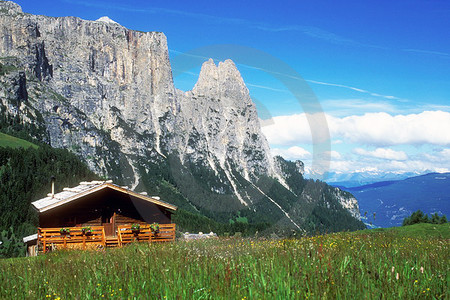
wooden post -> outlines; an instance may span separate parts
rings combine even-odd
[[[112,224],[113,235],[115,236],[116,234],[115,235],[116,229],[116,212],[114,212],[112,218],[111,222]]]
[[[103,244],[106,250],[106,237],[104,227],[102,227],[102,238]]]
[[[39,246],[41,242],[41,228],[38,228],[37,233],[37,237],[36,250],[36,254],[37,256],[39,252],[38,249],[39,251]]]
[[[83,240],[83,249],[86,250],[86,234],[83,234],[82,232]]]
[[[44,229],[43,236],[43,252],[45,255],[46,251],[46,232]]]
[[[63,246],[65,250],[67,248],[66,239],[66,234],[64,234],[63,237]]]

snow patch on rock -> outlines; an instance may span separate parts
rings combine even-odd
[[[96,20],[98,22],[102,22],[107,23],[120,25],[120,24],[111,19],[107,16],[103,16]]]

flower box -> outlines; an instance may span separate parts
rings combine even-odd
[[[92,230],[91,227],[83,227],[82,229],[82,233],[85,235],[90,235],[92,234]]]

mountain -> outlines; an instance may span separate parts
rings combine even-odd
[[[425,175],[417,176],[397,181],[386,181],[358,187],[346,188],[344,189],[350,192],[357,198],[360,205],[360,209],[364,221],[379,227],[385,227],[400,226],[404,218],[411,215],[411,213],[420,209],[425,213],[430,215],[436,213],[443,215],[450,216],[450,173],[431,173]],[[363,217],[366,211],[368,217]],[[372,216],[375,212],[375,218]]]
[[[221,222],[229,222],[236,218],[245,218],[250,223],[269,223],[274,227],[289,230],[322,230],[360,228],[358,203],[352,195],[320,182],[303,180],[303,162],[290,162],[278,157],[271,157],[267,140],[262,133],[255,105],[235,64],[230,60],[215,64],[213,60],[206,61],[202,66],[198,81],[191,91],[183,92],[174,87],[166,37],[162,32],[142,32],[130,30],[105,17],[95,21],[88,21],[73,17],[54,18],[23,13],[19,5],[3,0],[0,4],[0,28],[3,38],[0,44],[0,106],[2,131],[14,130],[28,133],[34,138],[57,148],[65,148],[76,154],[95,172],[138,191],[146,191],[152,195],[159,195],[183,209],[210,217]]]
[[[420,173],[407,172],[401,173],[390,172],[368,171],[358,171],[360,172],[344,173],[330,172],[327,179],[325,181],[329,184],[336,187],[356,187],[370,184],[378,182],[392,181],[403,180],[407,178],[415,176],[422,175],[428,172]]]

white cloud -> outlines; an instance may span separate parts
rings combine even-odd
[[[392,160],[384,160],[380,161],[379,159],[370,157],[363,157],[359,156],[355,158],[347,160],[331,160],[330,165],[330,171],[342,174],[363,173],[381,174],[384,173],[395,173],[399,174],[408,172],[409,173],[413,173],[444,172],[450,172],[449,165],[442,162],[433,162],[421,159],[403,160],[404,161]]]
[[[425,153],[423,159],[431,162],[444,162],[447,164],[446,165],[450,166],[450,149],[442,149],[444,150],[437,151],[434,153]]]
[[[333,136],[338,136],[347,141],[355,143],[381,146],[413,144],[417,145],[424,144],[446,145],[450,143],[450,134],[448,130],[450,127],[450,113],[439,111],[426,111],[419,114],[399,115],[394,116],[386,113],[368,113],[362,116],[351,116],[343,118],[339,118],[329,117],[329,125]]]
[[[377,148],[376,150],[372,151],[368,151],[364,149],[360,148],[356,148],[353,152],[359,155],[372,157],[377,158],[392,160],[407,160],[408,158],[407,154],[405,152],[401,151],[397,151],[387,148]]]
[[[338,160],[342,159],[342,157],[340,153],[339,152],[332,150],[334,151],[330,151],[329,153],[329,157],[330,155],[331,159]]]
[[[274,156],[279,155],[285,158],[286,159],[292,160],[307,159],[311,158],[311,153],[303,148],[298,146],[294,146],[287,149],[283,149],[277,148],[271,149],[272,155]]]
[[[312,140],[312,137],[309,124],[306,117],[306,114],[295,114],[297,115],[273,117],[271,120],[265,120],[261,122],[263,132],[266,136],[270,144],[275,145],[291,145],[299,143],[306,143],[311,144]]]
[[[324,121],[318,118],[312,118],[315,130],[320,132],[316,132],[316,136],[324,138],[328,129],[331,135],[332,140],[337,139],[342,140],[347,143],[352,143],[382,147],[397,145],[420,145],[424,144],[443,145],[450,145],[450,113],[441,111],[425,111],[418,114],[396,115],[392,115],[383,112],[377,113],[367,113],[361,116],[351,116],[340,118],[326,115],[328,121]],[[291,146],[296,144],[307,143],[312,144],[312,133],[305,113],[300,114],[275,117],[263,124],[262,130],[271,145],[278,145]],[[272,124],[267,126],[264,124]]]
[[[424,152],[413,155],[409,155],[408,159],[403,159],[403,151],[395,151],[388,149],[369,151],[362,149],[354,150],[352,156],[344,155],[341,160],[335,159],[331,159],[330,164],[330,171],[343,174],[358,173],[395,173],[399,174],[407,172],[413,173],[444,172],[450,172],[450,149],[446,149],[430,152],[432,153]],[[380,159],[383,155],[391,158]],[[399,158],[402,160],[397,160]]]

